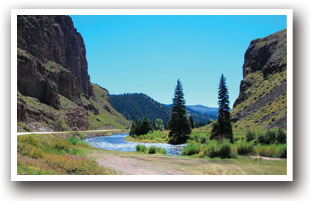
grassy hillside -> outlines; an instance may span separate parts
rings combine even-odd
[[[245,113],[251,109],[251,112],[243,118],[237,121],[233,125],[234,130],[260,130],[273,127],[276,123],[286,118],[287,113],[286,80],[286,75],[287,71],[285,70],[283,71],[272,75],[266,79],[263,78],[263,73],[259,71],[250,74],[246,76],[244,80],[252,85],[245,92],[249,98],[239,104],[235,106],[231,112],[232,118],[242,112]],[[284,88],[283,93],[279,92],[280,87]],[[258,101],[263,102],[258,105]],[[256,103],[258,107],[253,107]],[[268,95],[269,97],[267,101]]]
[[[125,119],[122,115],[115,110],[111,104],[109,94],[107,90],[95,84],[92,84],[93,88],[93,95],[88,101],[86,98],[82,97],[82,102],[84,106],[87,106],[88,104],[93,105],[97,112],[89,111],[88,110],[88,115],[89,125],[90,129],[107,128],[125,128],[129,127],[129,121]]]
[[[75,127],[71,125],[79,125],[80,121],[85,121],[88,125],[88,129],[109,129],[118,128],[123,129],[129,127],[130,122],[114,109],[111,104],[109,98],[109,94],[107,90],[102,88],[98,85],[92,84],[93,88],[93,96],[88,99],[81,95],[80,101],[80,105],[59,94],[60,108],[56,109],[48,104],[43,103],[36,98],[25,96],[18,91],[18,105],[24,109],[20,110],[25,113],[19,112],[19,116],[26,116],[24,117],[19,117],[27,120],[25,121],[18,121],[18,131],[41,131],[64,130],[71,130]],[[78,113],[85,113],[88,119],[79,118]],[[74,116],[71,115],[71,111],[74,111]]]

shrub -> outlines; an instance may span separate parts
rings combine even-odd
[[[211,142],[207,144],[206,155],[211,158],[217,157],[218,155],[218,142],[215,140],[211,140],[213,141],[209,141]]]
[[[69,138],[69,140],[70,144],[75,145],[86,145],[87,147],[87,143],[82,140],[79,139],[74,137],[73,137]]]
[[[223,159],[226,158],[231,158],[232,156],[232,152],[231,147],[229,142],[225,140],[226,141],[224,141],[221,143],[220,144],[218,152],[218,156]]]
[[[217,142],[216,140],[212,140],[206,145],[205,154],[203,155],[206,155],[211,158],[218,157],[223,158],[221,159],[227,158],[231,158],[232,156],[232,152],[231,145],[228,140],[225,140],[221,142]]]
[[[78,132],[78,135],[80,139],[85,139],[86,136],[84,136],[86,135],[80,132]]]
[[[268,144],[272,144],[276,142],[276,139],[277,131],[273,129],[274,130],[268,130],[266,131],[264,137],[265,135],[265,143]]]
[[[274,145],[259,145],[257,148],[257,153],[262,156],[271,157],[273,157],[286,158],[287,150],[286,144],[280,145],[282,144],[275,145],[277,144],[272,144]]]
[[[207,141],[209,137],[207,133],[194,133],[190,135],[190,139],[198,143],[205,144]]]
[[[147,151],[147,147],[144,145],[138,145],[140,144],[136,145],[136,150],[137,152],[141,152],[146,153]]]
[[[167,153],[166,149],[162,148],[156,148],[156,153],[167,154]]]
[[[69,140],[70,143],[74,145],[76,145],[78,143],[78,139],[77,139],[73,137],[72,136]]]
[[[257,143],[264,144],[266,144],[265,137],[266,136],[262,133],[259,133],[257,137]]]
[[[284,145],[281,145],[279,149],[278,156],[280,158],[287,158],[287,148],[286,144],[282,144]]]
[[[148,150],[148,154],[155,154],[156,152],[156,147],[154,146],[150,146]]]
[[[192,142],[191,142],[185,146],[182,151],[182,155],[191,155],[198,154],[200,151],[200,145]]]
[[[256,138],[256,134],[252,131],[248,131],[246,134],[246,141],[249,141],[247,142],[254,140]]]
[[[239,155],[245,155],[254,153],[254,147],[252,143],[245,142],[241,142],[236,145],[237,147],[237,151]]]
[[[69,143],[62,139],[55,139],[54,146],[56,148],[61,150],[68,151],[69,147]]]
[[[281,144],[285,144],[286,142],[287,137],[285,131],[283,129],[279,128],[277,133],[276,138],[277,142]]]

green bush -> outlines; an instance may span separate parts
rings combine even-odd
[[[220,143],[219,149],[218,152],[218,156],[223,159],[226,158],[231,158],[232,156],[232,152],[231,147],[229,142],[225,140],[224,142]]]
[[[287,149],[286,144],[274,144],[270,145],[258,145],[256,150],[257,154],[261,155],[262,156],[270,157],[281,158],[286,158],[287,154]]]
[[[280,158],[287,158],[287,148],[286,144],[282,144],[284,145],[281,145],[279,149],[278,156]]]
[[[211,142],[207,144],[206,155],[211,158],[218,157],[218,142],[215,140],[211,140],[213,141],[209,141]]]
[[[286,142],[286,132],[281,129],[271,129],[273,130],[268,130],[264,133],[260,133],[257,137],[257,143],[264,144],[277,144],[275,143],[285,144]]]
[[[140,144],[136,145],[136,150],[137,152],[141,152],[146,153],[148,149],[147,148],[145,145],[141,145]]]
[[[276,137],[277,142],[281,144],[285,144],[287,140],[286,132],[282,129],[280,128],[279,127]]]
[[[200,152],[200,144],[196,144],[196,143],[191,142],[185,146],[182,151],[182,155],[189,155],[187,156],[197,154]]]
[[[246,142],[239,142],[236,146],[238,154],[240,155],[244,155],[253,154],[254,152],[254,147],[252,143]]]
[[[156,152],[156,147],[154,146],[150,146],[148,150],[148,154],[155,154]]]
[[[231,158],[232,156],[232,152],[231,145],[228,140],[225,140],[221,142],[219,142],[215,140],[211,140],[203,149],[204,154],[200,153],[200,155],[206,155],[211,158],[218,157],[223,158],[221,159],[227,158]]]
[[[246,141],[248,141],[248,142],[253,140],[256,139],[256,134],[252,131],[248,131],[246,134]]]
[[[70,144],[75,145],[86,145],[87,147],[87,143],[82,140],[79,139],[74,137],[73,137],[69,138],[69,140]]]
[[[209,137],[207,133],[192,133],[190,136],[190,140],[194,141],[198,143],[204,144],[208,142],[207,141]]]
[[[264,133],[259,133],[257,136],[257,143],[264,144],[266,144],[265,137]]]
[[[164,154],[168,154],[167,153],[166,149],[162,148],[156,148],[156,153]]]
[[[273,129],[274,130],[267,130],[265,133],[265,143],[267,144],[271,144],[276,143],[276,139],[277,131]]]

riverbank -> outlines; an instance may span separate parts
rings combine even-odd
[[[86,143],[77,135],[68,138],[68,136],[42,135],[26,135],[22,136],[18,136],[18,174],[32,175],[45,174],[43,175],[54,174],[64,175],[71,174],[97,174],[101,175],[118,174],[130,174],[134,175],[141,174],[157,175],[176,174],[190,174],[197,175],[201,174],[222,175],[238,175],[242,174],[251,175],[282,175],[286,174],[286,159],[276,160],[268,160],[256,158],[252,158],[249,156],[239,156],[233,159],[205,158],[200,158],[196,155],[192,156],[171,156],[160,154],[147,154],[135,152],[110,151],[96,148],[90,146]]]

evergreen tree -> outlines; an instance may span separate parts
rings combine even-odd
[[[173,100],[173,106],[171,112],[170,126],[169,124],[170,129],[169,136],[169,143],[172,144],[181,144],[186,142],[189,137],[189,135],[191,132],[191,127],[188,119],[186,113],[186,109],[182,85],[179,79],[177,81],[177,85],[175,90],[175,94]]]
[[[152,130],[152,126],[148,118],[146,117],[145,116],[141,123],[140,132],[138,133],[142,134],[146,134],[150,131]]]
[[[216,123],[214,123],[211,133],[211,139],[216,139],[221,140],[224,138],[228,138],[232,144],[233,142],[233,135],[231,123],[230,118],[229,98],[228,91],[226,85],[226,80],[222,73],[220,80],[218,95],[218,103],[219,107],[218,112],[218,118]]]
[[[138,119],[133,123],[131,127],[129,135],[130,134],[131,136],[138,135],[142,135],[146,134],[150,131],[152,130],[152,126],[148,118],[144,117],[142,120]]]
[[[194,126],[194,120],[192,115],[189,116],[189,121],[192,129],[193,127],[194,129],[195,124]]]

